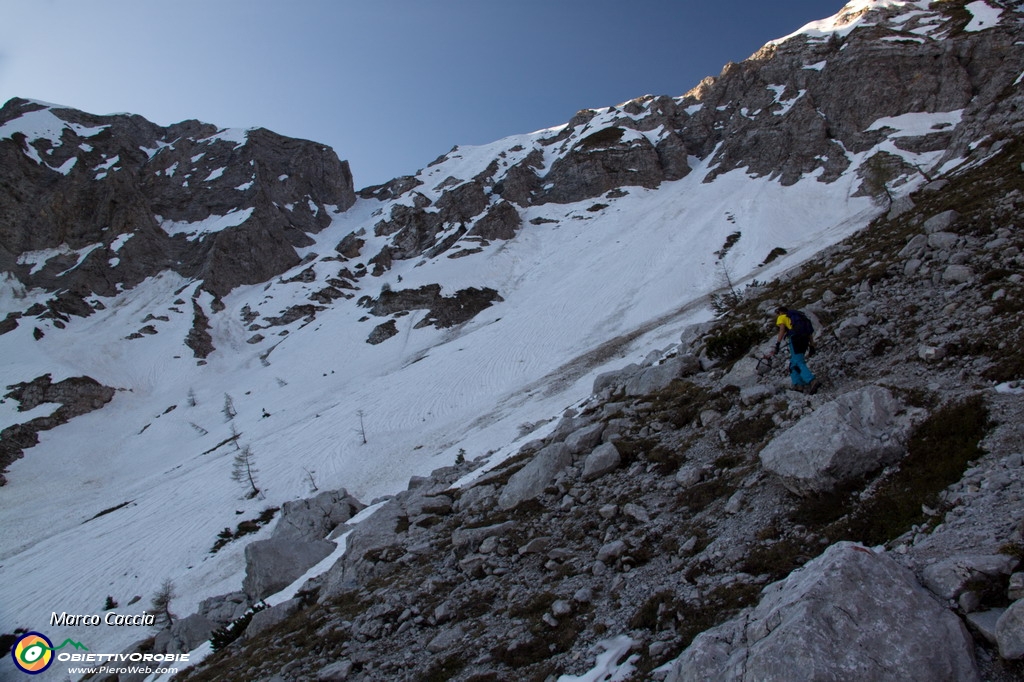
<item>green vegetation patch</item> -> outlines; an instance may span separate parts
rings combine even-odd
[[[975,395],[960,402],[949,404],[937,410],[915,429],[908,444],[908,454],[893,472],[878,483],[867,500],[859,500],[853,487],[830,494],[809,498],[793,513],[792,521],[821,529],[830,542],[847,539],[870,545],[885,544],[927,519],[921,506],[940,507],[938,497],[943,490],[960,479],[972,461],[984,454],[980,442],[990,427],[988,410],[981,395]]]
[[[218,539],[211,548],[210,553],[215,553],[232,541],[256,532],[262,527],[269,524],[279,510],[279,507],[270,507],[262,511],[258,518],[245,520],[239,523],[234,532],[226,526],[218,535]]]
[[[770,415],[763,414],[753,417],[740,419],[726,429],[726,434],[731,442],[738,445],[747,445],[762,442],[776,425]]]
[[[742,357],[756,344],[762,341],[765,335],[761,327],[751,323],[741,325],[721,330],[709,336],[706,342],[706,351],[709,358],[726,362],[732,362]]]
[[[670,423],[677,430],[689,425],[700,415],[701,410],[711,408],[713,402],[718,410],[722,401],[707,389],[685,380],[675,379],[665,388],[645,397],[651,406],[648,415],[650,419]]]

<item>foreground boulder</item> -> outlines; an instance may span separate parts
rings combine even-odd
[[[914,578],[913,574],[883,554],[877,554],[855,543],[843,542],[832,546],[821,556],[765,590],[760,603],[731,620],[698,636],[672,665],[666,682],[709,680],[864,680],[970,681],[980,679],[973,657],[973,642],[959,619],[940,605]]]
[[[897,460],[903,452],[903,434],[905,427],[900,417],[904,407],[888,390],[877,386],[868,386],[843,395],[820,408],[771,441],[760,453],[760,460],[766,470],[778,476],[790,491],[799,495],[829,492],[841,484],[855,480]]]

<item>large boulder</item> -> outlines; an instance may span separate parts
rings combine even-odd
[[[973,642],[960,620],[939,604],[914,578],[912,573],[885,555],[844,541],[828,548],[824,554],[765,590],[760,603],[727,622],[698,636],[672,665],[665,682],[745,680],[762,682],[800,680],[836,680],[851,681],[902,680],[928,682],[936,680],[980,680],[973,656]]]
[[[498,505],[502,510],[512,509],[522,502],[539,496],[557,474],[572,463],[572,451],[563,443],[556,443],[542,448],[524,467],[512,475],[499,497]]]
[[[583,475],[584,480],[594,480],[618,468],[621,462],[621,456],[617,448],[614,443],[604,443],[592,451],[584,460]]]
[[[285,538],[273,538],[251,543],[245,549],[246,573],[243,583],[243,589],[251,603],[255,603],[283,589],[300,577],[310,568],[332,553],[336,547],[335,543],[326,541],[307,541]]]
[[[281,515],[273,531],[272,538],[283,538],[301,540],[323,540],[338,526],[344,523],[366,506],[353,497],[344,489],[330,491],[325,491],[311,498],[286,502],[282,506]]]
[[[791,492],[801,495],[833,491],[840,484],[852,481],[897,460],[903,452],[903,438],[906,425],[900,416],[904,411],[902,404],[886,389],[876,386],[868,386],[843,395],[821,407],[772,440],[760,453],[760,460],[766,470],[778,476]]]
[[[626,395],[637,396],[646,395],[664,389],[676,378],[693,374],[700,370],[699,360],[694,355],[685,355],[671,358],[659,364],[647,367],[629,379],[624,386]]]

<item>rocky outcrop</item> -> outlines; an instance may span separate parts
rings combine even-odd
[[[486,240],[509,240],[515,237],[516,233],[521,226],[522,222],[520,214],[509,202],[500,201],[488,209],[486,213],[477,220],[468,234]]]
[[[498,507],[502,509],[511,509],[523,502],[535,498],[543,491],[559,472],[565,469],[572,462],[572,453],[566,445],[559,443],[547,446],[536,453],[524,467],[511,476],[498,499]]]
[[[418,329],[428,326],[434,326],[440,329],[455,326],[471,319],[494,303],[503,300],[494,289],[486,288],[477,288],[473,287],[457,291],[453,296],[441,296],[441,285],[433,284],[413,289],[397,290],[386,289],[375,299],[365,297],[359,301],[360,305],[367,307],[373,315],[382,316],[406,313],[413,310],[423,310],[427,311],[413,327]],[[393,319],[378,326],[371,336],[371,343],[379,343],[398,333]]]
[[[242,588],[251,604],[256,603],[288,586],[310,568],[334,551],[336,543],[320,540],[304,540],[291,537],[283,537],[252,542],[245,548],[246,573]]]
[[[824,554],[780,582],[766,588],[757,606],[698,636],[672,667],[665,682],[709,680],[790,680],[796,671],[802,679],[883,680],[981,680],[974,661],[972,641],[958,618],[938,604],[916,581],[913,575],[890,558],[853,543],[843,542],[829,548]]]
[[[598,375],[594,380],[593,391],[597,395],[610,389],[624,391],[627,396],[645,395],[665,388],[675,379],[693,375],[701,369],[700,360],[692,354],[685,354],[660,361],[640,364],[632,363],[620,369]]]
[[[9,465],[23,456],[23,450],[38,444],[38,433],[66,423],[72,418],[101,408],[113,398],[116,389],[104,386],[90,377],[72,377],[53,384],[51,374],[46,374],[30,382],[11,385],[4,397],[19,401],[19,411],[29,411],[41,405],[50,403],[60,405],[50,414],[5,428],[0,434],[0,486],[7,482],[3,474]]]
[[[553,163],[545,178],[545,185],[551,188],[541,192],[534,202],[541,203],[570,203],[598,196],[611,189],[626,186],[657,187],[665,177],[658,153],[654,147],[645,137],[617,126],[612,126],[594,132],[583,138]],[[685,160],[685,148],[682,155]]]
[[[274,528],[272,539],[321,540],[327,537],[339,526],[343,524],[366,506],[343,489],[329,491],[325,491],[311,498],[286,502],[281,506],[281,514]]]
[[[192,120],[164,128],[132,115],[99,116],[15,98],[0,109],[0,123],[31,132],[40,128],[31,122],[44,120],[52,132],[35,138],[17,131],[0,140],[0,269],[14,273],[22,283],[49,289],[63,288],[112,295],[120,284],[130,287],[166,268],[203,281],[209,291],[221,296],[240,284],[260,283],[298,263],[295,247],[311,244],[308,234],[318,232],[331,222],[330,211],[347,209],[355,200],[350,169],[325,145],[282,137],[264,129],[226,131]],[[29,264],[21,257],[30,251],[41,254]]]

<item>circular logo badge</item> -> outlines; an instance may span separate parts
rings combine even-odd
[[[16,667],[23,672],[30,674],[37,674],[43,672],[52,664],[54,657],[52,642],[46,636],[36,632],[28,632],[20,637],[15,644],[11,653]]]

